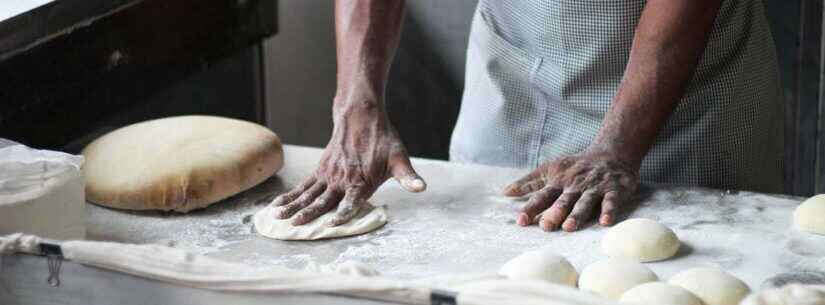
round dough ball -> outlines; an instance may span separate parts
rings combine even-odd
[[[643,264],[622,258],[609,258],[591,264],[584,268],[579,277],[578,284],[580,290],[592,292],[604,297],[615,300],[619,300],[623,293],[635,286],[649,282],[654,282],[659,280],[656,274]]]
[[[603,252],[610,257],[615,257],[624,258],[639,262],[647,262],[663,260],[671,257],[676,254],[681,244],[678,238],[674,232],[665,226],[653,220],[641,218],[635,218],[626,220],[609,229],[603,238],[601,244]]]
[[[575,287],[578,276],[577,272],[573,266],[564,257],[546,249],[526,252],[512,259],[503,265],[499,272],[499,274],[513,280],[537,280],[550,282]]]
[[[240,120],[208,116],[180,116],[147,121],[127,126],[108,133],[89,144],[82,152],[86,159],[83,170],[86,180],[87,201],[114,208],[137,210],[169,210],[181,212],[202,208],[257,185],[278,171],[283,166],[283,154],[281,142],[273,132],[263,126]]]
[[[622,295],[619,302],[643,305],[703,305],[702,301],[689,291],[681,287],[659,282],[650,282],[633,287]]]
[[[703,301],[705,305],[736,305],[750,293],[750,289],[744,282],[729,274],[721,270],[713,268],[694,268],[678,273],[669,280],[670,284],[682,287],[691,292]]]
[[[805,201],[795,209],[794,216],[794,223],[799,230],[812,233],[825,235],[825,194],[821,194],[810,198]]]

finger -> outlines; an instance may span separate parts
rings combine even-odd
[[[545,186],[545,182],[541,177],[539,170],[535,170],[516,181],[510,184],[504,188],[503,194],[507,196],[517,197],[522,196],[541,189]]]
[[[622,199],[618,191],[610,191],[605,194],[601,204],[601,214],[599,222],[601,226],[609,226],[615,223],[616,214],[620,205],[621,207]]]
[[[292,202],[286,205],[282,206],[276,214],[276,217],[280,219],[284,219],[292,217],[295,213],[311,204],[320,194],[324,192],[326,185],[323,183],[317,183],[308,190],[299,196]]]
[[[416,172],[413,168],[408,157],[405,152],[399,152],[393,155],[389,161],[391,173],[398,183],[406,190],[410,192],[423,192],[426,188],[426,183]]]
[[[276,197],[273,203],[276,206],[281,206],[290,203],[298,197],[308,189],[316,182],[316,179],[313,175],[305,180],[300,184],[288,192],[280,195],[281,196]]]
[[[343,195],[340,191],[335,190],[328,188],[322,195],[316,198],[314,202],[297,213],[292,223],[294,225],[302,225],[308,223],[333,209],[340,201]]]
[[[537,215],[548,208],[557,198],[561,193],[560,189],[546,187],[533,194],[531,197],[522,209],[516,220],[518,225],[525,226],[532,224]]]
[[[572,207],[581,194],[577,192],[565,192],[558,197],[551,207],[542,213],[539,223],[541,228],[546,231],[552,231],[558,229],[558,228],[569,213]]]
[[[563,230],[570,232],[578,230],[580,226],[591,218],[594,210],[601,199],[601,197],[596,191],[585,191],[578,200],[567,218],[562,225]]]
[[[338,206],[336,214],[328,223],[329,226],[337,226],[349,222],[359,211],[366,203],[366,199],[363,190],[360,188],[352,188],[346,192],[346,194]]]

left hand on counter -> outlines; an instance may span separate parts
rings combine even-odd
[[[600,224],[605,226],[613,224],[616,213],[634,197],[639,185],[638,167],[622,161],[615,154],[607,152],[594,152],[589,150],[582,153],[545,162],[529,174],[506,187],[503,193],[508,196],[523,196],[533,192],[532,196],[517,217],[517,223],[523,227],[537,222],[544,231],[556,230],[560,227],[566,231],[575,231],[593,216],[593,211],[601,206]]]

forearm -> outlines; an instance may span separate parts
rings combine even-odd
[[[394,1],[374,0],[337,0],[335,4],[336,43],[337,63],[337,89],[333,108],[335,113],[347,113],[354,109],[367,108],[372,109],[377,108],[383,111],[383,97],[391,62],[399,41],[401,25],[403,20],[405,1],[401,0]]]
[[[721,0],[696,1],[692,0],[649,0],[637,27],[629,60],[624,76],[610,108],[604,119],[602,127],[590,149],[599,152],[604,151],[616,153],[628,164],[638,167],[660,131],[680,101],[706,46]]]

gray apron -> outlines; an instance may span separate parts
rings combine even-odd
[[[645,5],[645,0],[481,0],[474,16],[467,54],[464,95],[458,121],[451,140],[450,157],[455,161],[514,167],[534,167],[546,160],[580,152],[591,143],[618,87],[628,60],[635,28]],[[705,52],[681,102],[665,126],[642,164],[641,175],[644,181],[773,192],[782,190],[783,110],[774,45],[765,16],[762,2],[758,0],[725,0],[716,20]]]

